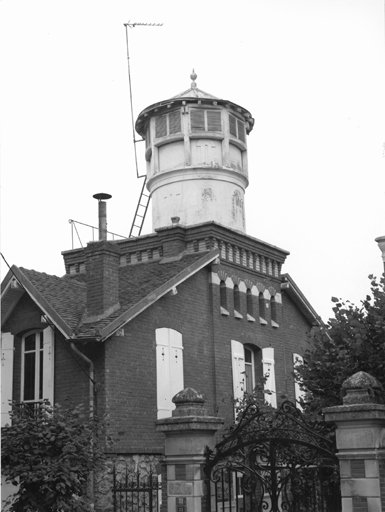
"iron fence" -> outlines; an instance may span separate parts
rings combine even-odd
[[[161,499],[160,496],[162,485],[158,480],[158,475],[150,473],[144,477],[137,473],[133,475],[127,467],[121,468],[113,467],[113,498],[114,512],[159,512]]]

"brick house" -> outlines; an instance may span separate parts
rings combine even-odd
[[[37,402],[46,398],[55,403],[61,403],[69,396],[74,403],[90,403],[99,416],[108,411],[115,452],[143,467],[156,465],[164,452],[164,434],[155,431],[155,420],[170,416],[173,408],[172,396],[188,386],[204,394],[209,414],[224,417],[227,425],[234,420],[234,400],[251,391],[268,374],[266,399],[275,407],[282,394],[294,400],[298,393],[293,378],[294,361],[300,357],[311,329],[319,320],[314,310],[290,276],[280,271],[289,252],[246,235],[243,199],[248,182],[246,135],[252,130],[253,120],[249,112],[235,104],[215,97],[198,89],[193,75],[191,88],[175,97],[148,107],[138,117],[136,128],[146,141],[147,185],[153,200],[153,234],[108,242],[102,215],[100,219],[100,241],[87,244],[86,248],[64,251],[65,276],[60,277],[13,266],[2,284],[2,426],[8,421],[8,401]]]

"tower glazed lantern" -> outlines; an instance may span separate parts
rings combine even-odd
[[[152,216],[153,230],[170,225],[172,217],[179,217],[181,225],[187,226],[209,221],[213,221],[244,233],[246,232],[244,201],[245,190],[248,185],[247,136],[254,126],[254,119],[246,109],[230,101],[218,98],[198,88],[196,83],[197,75],[194,70],[190,76],[192,82],[189,89],[167,100],[156,103],[146,108],[139,114],[135,127],[137,132],[145,139],[146,145],[145,155],[147,168],[147,187],[152,197],[153,211]]]

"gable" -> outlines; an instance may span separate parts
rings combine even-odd
[[[14,335],[19,335],[28,330],[45,328],[47,324],[44,320],[42,323],[42,312],[32,299],[25,292],[15,305],[5,322],[2,322],[2,331],[11,333]]]

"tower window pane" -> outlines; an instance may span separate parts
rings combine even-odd
[[[191,112],[191,131],[204,131],[205,129],[205,125],[204,110],[196,109],[192,109]]]
[[[237,121],[238,133],[238,137],[242,142],[246,142],[245,133],[245,126],[244,122],[238,119]]]
[[[169,115],[169,134],[172,134],[181,132],[181,121],[180,110],[172,112]]]
[[[230,134],[234,136],[235,137],[237,137],[237,129],[236,120],[235,116],[234,116],[230,114],[229,116]]]
[[[167,135],[167,119],[166,115],[161,115],[163,116],[158,116],[155,120],[155,128],[156,136],[157,138],[162,137]]]
[[[221,121],[221,112],[219,111],[214,111],[208,110],[207,113],[207,130],[210,131],[220,131],[222,130]]]

